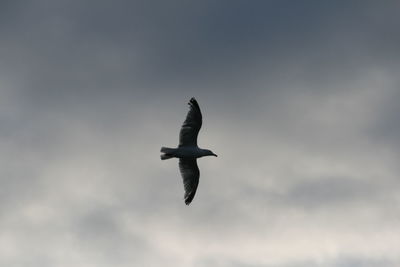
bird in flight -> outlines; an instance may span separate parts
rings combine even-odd
[[[202,115],[198,104],[195,98],[191,98],[188,104],[190,107],[185,120],[181,128],[179,138],[179,144],[177,148],[161,147],[161,160],[164,160],[172,158],[179,158],[179,167],[181,175],[183,179],[185,193],[184,198],[185,204],[188,205],[192,202],[198,186],[200,173],[197,164],[197,158],[205,156],[213,156],[218,157],[211,150],[198,148],[197,139],[199,131],[202,125]]]

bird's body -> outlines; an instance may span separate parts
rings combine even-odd
[[[194,159],[209,155],[213,155],[214,154],[210,154],[210,150],[204,149],[202,149],[196,146],[181,146],[183,147],[173,148],[161,147],[161,152],[165,153],[164,155],[173,157],[178,158],[192,158]]]
[[[195,99],[191,98],[189,102],[190,109],[181,128],[179,140],[179,146],[176,148],[161,147],[162,154],[160,159],[164,160],[172,158],[179,158],[179,168],[183,179],[185,192],[184,200],[187,205],[189,205],[193,199],[197,189],[200,173],[197,164],[197,158],[208,156],[218,156],[211,151],[211,150],[199,148],[197,144],[197,136],[202,124],[202,116],[199,105]]]

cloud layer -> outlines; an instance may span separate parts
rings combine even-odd
[[[3,1],[0,8],[0,149],[0,265],[13,267],[114,266],[255,266],[333,266],[396,266],[400,264],[399,230],[400,210],[398,167],[400,130],[398,120],[400,94],[398,72],[400,66],[398,1],[352,1],[323,2],[319,1],[202,1],[198,3],[178,1],[42,1],[29,4],[16,1]],[[199,138],[200,145],[215,151],[220,157],[199,159],[201,174],[199,190],[191,207],[183,204],[183,188],[175,160],[160,162],[158,152],[161,145],[172,146],[177,143],[178,131],[187,110],[186,102],[193,96],[197,98],[203,111],[204,123]]]

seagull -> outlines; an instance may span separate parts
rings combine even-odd
[[[185,193],[184,198],[185,204],[188,205],[192,202],[198,186],[200,173],[197,163],[197,158],[208,156],[213,156],[218,157],[211,150],[199,148],[197,144],[197,137],[202,124],[202,115],[198,104],[195,98],[191,98],[188,104],[190,107],[185,120],[181,128],[179,138],[179,144],[177,148],[161,147],[161,160],[164,160],[172,158],[179,158],[179,167],[181,175],[183,179]]]

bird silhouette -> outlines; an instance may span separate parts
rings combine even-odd
[[[202,125],[202,116],[200,108],[195,98],[191,98],[188,104],[190,107],[185,120],[181,128],[179,138],[179,144],[177,148],[161,147],[161,152],[164,153],[160,156],[162,160],[173,158],[179,158],[179,167],[181,175],[183,179],[184,188],[185,192],[184,197],[185,204],[188,205],[192,202],[198,186],[200,173],[197,163],[197,158],[208,156],[213,156],[218,157],[211,150],[198,148],[197,139],[199,131]]]

